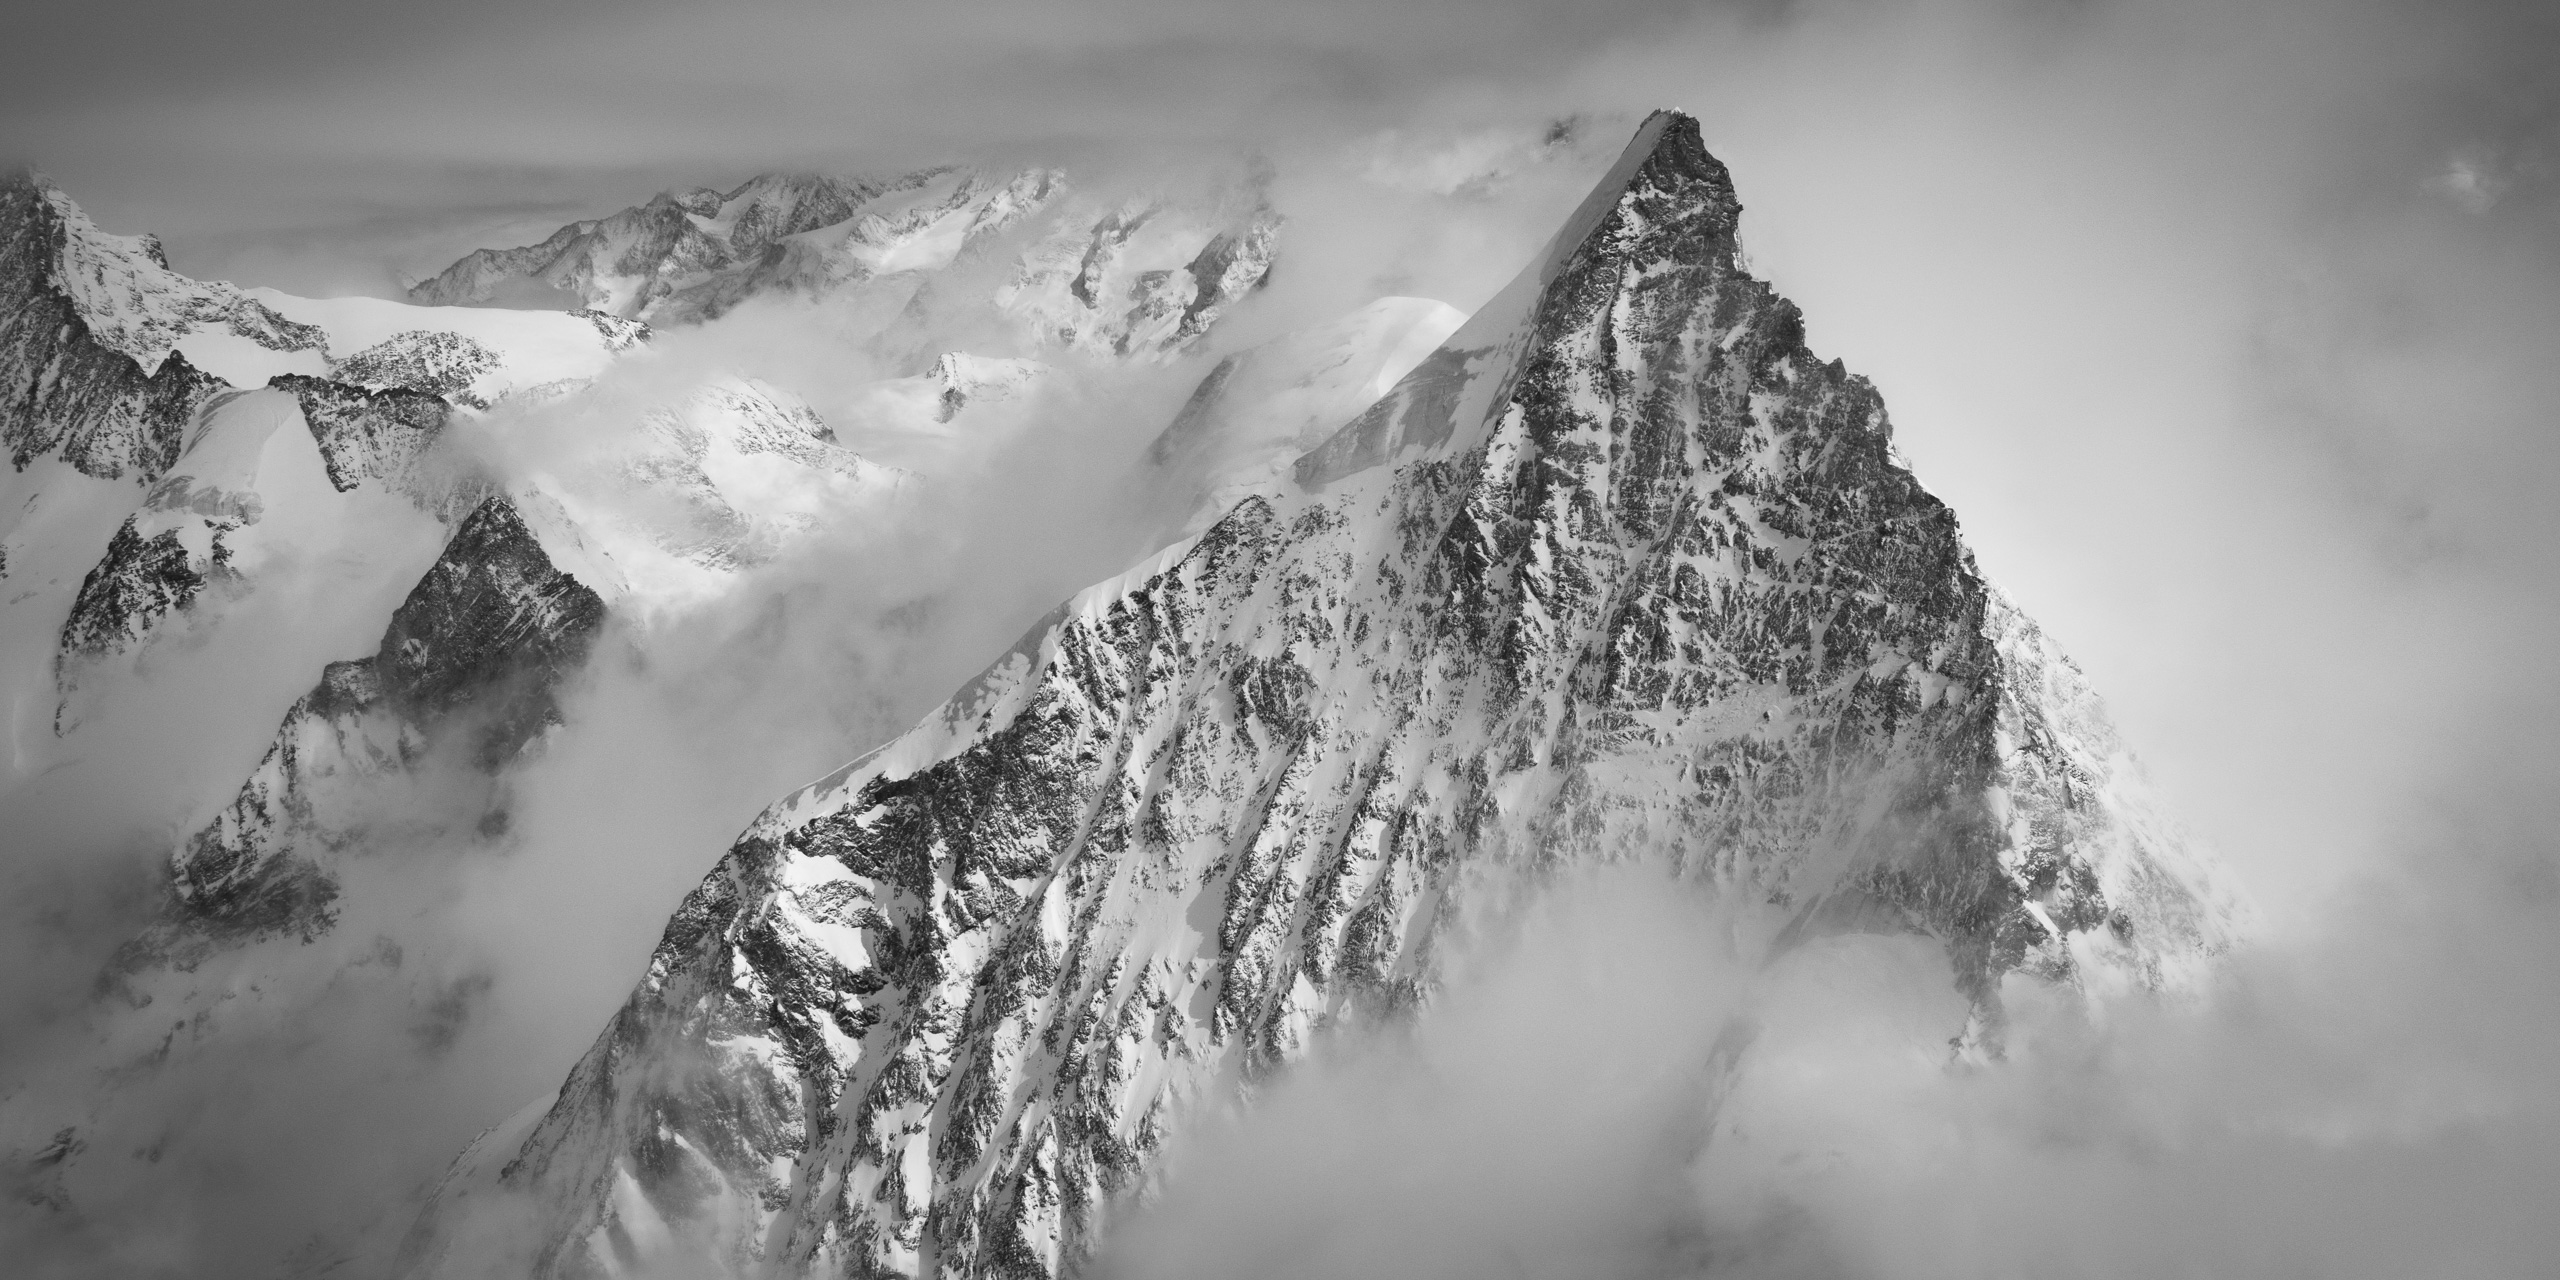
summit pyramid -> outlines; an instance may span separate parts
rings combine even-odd
[[[551,1103],[490,1134],[462,1159],[408,1251],[416,1274],[462,1274],[487,1263],[473,1214],[497,1203],[536,1228],[527,1263],[538,1276],[631,1275],[655,1266],[809,1276],[1054,1276],[1074,1272],[1193,1108],[1298,1056],[1324,1028],[1429,1014],[1443,944],[1470,906],[1562,868],[1637,860],[1785,913],[1791,933],[1877,929],[1938,939],[1973,1010],[1965,1038],[1995,1049],[2007,976],[2086,989],[2177,986],[2232,940],[2239,903],[2157,809],[2086,680],[1978,571],[1951,512],[1900,464],[1876,389],[1805,347],[1800,313],[1741,264],[1735,188],[1686,115],[1657,113],[1537,261],[1381,400],[1205,531],[1072,598],[913,731],[770,806],[677,910],[638,987]]]

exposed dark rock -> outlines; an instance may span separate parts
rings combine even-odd
[[[396,492],[413,485],[418,461],[439,437],[451,412],[450,405],[434,393],[402,386],[375,389],[301,375],[282,375],[270,381],[271,386],[295,395],[322,456],[332,486],[344,493],[367,479],[377,479]]]
[[[58,456],[87,475],[151,481],[176,460],[195,409],[227,383],[196,368],[168,344],[193,328],[217,326],[277,350],[320,349],[324,336],[318,329],[286,320],[227,286],[200,285],[169,273],[155,241],[101,236],[56,192],[34,174],[21,170],[0,176],[0,438],[21,470],[39,457]],[[63,274],[77,262],[99,271],[115,265],[131,288],[119,296],[102,281],[87,282],[128,313],[113,317],[136,347],[120,348],[96,331],[103,317],[84,314]],[[129,353],[148,347],[148,363]]]
[[[0,181],[0,432],[18,469],[45,455],[57,455],[86,474],[107,478],[155,479],[178,456],[187,424],[199,403],[226,385],[173,354],[156,370],[146,372],[131,358],[91,339],[88,325],[53,277],[66,228],[33,176],[21,171]]]
[[[85,577],[61,632],[57,661],[98,657],[121,651],[143,638],[161,618],[190,604],[206,584],[206,575],[173,529],[146,538],[136,532],[136,518],[128,517],[111,540],[104,557]]]
[[[398,334],[334,363],[330,376],[336,381],[375,391],[401,388],[484,409],[487,405],[469,391],[475,380],[500,363],[501,355],[463,334],[415,329]]]
[[[504,300],[510,284],[539,283],[566,298],[593,297],[601,277],[640,277],[646,282],[619,309],[621,318],[637,317],[689,278],[749,262],[782,237],[845,220],[885,187],[879,183],[811,175],[763,175],[725,194],[705,189],[661,193],[647,202],[608,217],[565,224],[541,243],[514,249],[479,249],[407,291],[411,300],[424,305],[466,305]],[[742,202],[726,233],[706,231],[695,219],[711,217],[729,202]]]
[[[1434,987],[1443,932],[1466,908],[1559,868],[1639,858],[1794,914],[1791,935],[1848,927],[1920,931],[1941,940],[1991,1048],[2003,973],[2076,981],[2083,963],[2152,983],[2221,947],[2229,919],[2199,865],[2149,816],[2086,682],[1979,577],[1951,514],[1898,463],[1875,389],[1805,349],[1797,310],[1740,265],[1733,186],[1685,117],[1656,116],[1549,253],[1385,400],[1301,464],[1305,494],[1246,500],[1195,542],[1067,604],[914,734],[777,803],[752,825],[672,919],[640,985],[498,1176],[538,1214],[540,1277],[645,1268],[634,1242],[672,1231],[710,1267],[781,1275],[1056,1276],[1074,1272],[1193,1101],[1295,1056],[1324,1024],[1401,1016]],[[433,1213],[409,1253],[423,1270],[438,1260]]]
[[[583,660],[605,617],[601,598],[554,565],[509,503],[492,497],[471,514],[395,614],[374,656],[330,664],[319,683],[287,713],[273,744],[230,804],[174,854],[172,917],[127,951],[124,966],[190,962],[207,947],[277,935],[315,936],[334,924],[337,885],[327,866],[334,851],[350,844],[368,818],[363,779],[426,766],[460,732],[459,766],[493,775],[559,717],[555,689]],[[479,824],[477,813],[457,818],[464,830]]]
[[[430,722],[474,703],[489,716],[482,754],[491,764],[510,756],[557,717],[555,686],[579,666],[604,619],[604,604],[595,592],[555,567],[513,506],[492,497],[463,522],[439,559],[395,613],[375,659],[384,699],[412,722]]]

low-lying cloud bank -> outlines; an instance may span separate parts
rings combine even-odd
[[[1998,1061],[1959,1058],[1949,1043],[1967,1017],[1937,945],[1911,936],[1833,935],[1769,955],[1771,923],[1628,869],[1563,885],[1454,980],[1428,1017],[1381,1040],[1336,1045],[1239,1112],[1188,1135],[1150,1205],[1121,1227],[1099,1273],[1121,1280],[1190,1275],[1330,1277],[1792,1277],[2509,1276],[2533,1273],[2560,1249],[2560,1226],[2537,1206],[2560,1172],[2560,1107],[2549,1085],[2560,1038],[2560,888],[2544,851],[2438,833],[2424,882],[2366,885],[2311,938],[2235,956],[2216,986],[2196,1000],[2086,1006],[2069,994],[2013,978],[2007,1054]]]
[[[2007,1061],[1957,1064],[1940,962],[1915,939],[1835,938],[1761,965],[1750,922],[1649,886],[1577,885],[1398,1042],[1339,1048],[1182,1153],[1158,1208],[1130,1224],[1111,1273],[1242,1272],[1800,1275],[2518,1275],[2560,1252],[2534,1196],[2560,1180],[2560,817],[2551,807],[2555,526],[2560,259],[2551,26],[2529,6],[2006,4],[1597,10],[1563,40],[1534,13],[1481,24],[1482,57],[1418,61],[1402,80],[1358,71],[1446,16],[1388,7],[1372,47],[1339,48],[1280,15],[1238,30],[1176,24],[1209,58],[1097,22],[1057,61],[1011,49],[1025,95],[1071,86],[1074,111],[1008,111],[1001,95],[945,117],[932,91],[861,118],[916,161],[949,144],[1010,156],[1052,140],[1144,173],[1145,158],[1268,154],[1289,237],[1269,294],[1233,319],[1238,342],[1402,292],[1476,304],[1523,260],[1588,174],[1521,163],[1557,118],[1687,105],[1737,174],[1756,263],[1806,309],[1815,346],[1879,381],[1919,476],[1960,510],[1987,567],[2082,661],[2169,792],[2255,887],[2271,927],[2200,1002],[2099,1012],[2019,988]],[[669,909],[760,805],[908,725],[1056,599],[1132,556],[1119,471],[1175,409],[1198,369],[1124,382],[1074,378],[980,423],[987,447],[916,494],[913,520],[834,525],[746,579],[731,602],[607,636],[547,751],[517,774],[510,828],[365,861],[347,901],[376,903],[295,959],[296,986],[230,1000],[231,1036],[141,1086],[90,1147],[129,1172],[85,1186],[50,1182],[41,1152],[16,1171],[0,1232],[34,1274],[259,1275],[380,1259],[418,1193],[470,1136],[551,1089],[632,982]],[[242,691],[212,685],[123,748],[1,799],[8,881],[0,890],[0,1088],[47,1088],[44,1065],[87,1052],[89,983],[150,901],[158,857],[254,760],[275,715],[234,715]],[[710,175],[661,163],[829,163],[840,118],[793,117],[780,142],[713,114],[672,133],[643,113],[531,131],[466,187],[479,197],[588,151],[579,213]],[[765,378],[815,403],[859,450],[853,389],[894,373],[781,306],[713,332],[667,335],[631,399],[716,370]],[[1131,67],[1264,68],[1176,78],[1218,109],[1184,113],[1113,91]],[[398,218],[294,269],[334,282],[426,233]],[[773,51],[721,43],[698,66],[773,82]],[[287,262],[271,241],[192,241],[224,262]],[[329,119],[277,83],[247,113]],[[566,443],[615,419],[525,423]],[[442,211],[477,237],[506,210]],[[436,118],[437,148],[473,131]]]

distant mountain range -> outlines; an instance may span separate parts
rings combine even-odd
[[[1799,313],[1739,261],[1737,195],[1688,117],[1658,113],[1513,285],[1475,314],[1400,297],[1216,360],[1133,471],[1163,549],[1072,598],[913,730],[772,804],[679,907],[631,996],[560,1089],[463,1152],[400,1251],[403,1275],[1072,1275],[1190,1117],[1332,1034],[1428,1014],[1453,921],[1566,868],[1632,860],[1783,912],[1787,939],[1860,929],[1936,938],[1972,1011],[1958,1050],[1997,1053],[2007,978],[2094,993],[2188,984],[2239,935],[2247,911],[2211,860],[2177,834],[2079,670],[1978,571],[1948,511],[1899,462],[1877,390],[1805,348]],[[373,943],[339,935],[348,863],[420,839],[499,846],[523,771],[569,717],[563,693],[625,621],[721,594],[847,512],[894,520],[918,474],[861,453],[872,430],[961,439],[988,405],[1030,403],[1058,363],[1178,368],[1261,285],[1288,241],[1283,221],[1250,188],[1208,201],[1089,199],[1059,172],[939,169],[879,180],[765,175],[730,191],[676,191],[519,248],[474,251],[397,301],[303,298],[180,277],[150,239],[107,236],[39,175],[0,183],[0,428],[15,463],[0,499],[0,635],[14,786],[70,757],[91,718],[148,686],[158,655],[219,646],[255,601],[308,600],[301,627],[236,659],[307,693],[233,736],[273,733],[254,769],[172,843],[160,905],[99,984],[95,1052],[41,1089],[0,1081],[0,1143],[17,1143],[33,1202],[64,1214],[136,1154],[90,1142],[137,1074],[186,1072],[190,1046],[359,971]],[[769,382],[722,376],[611,403],[614,427],[580,457],[515,468],[471,437],[584,405],[673,326],[717,325],[751,302],[860,308],[869,357],[900,372],[865,389],[858,431]],[[986,351],[936,347],[958,331],[1002,336]]]

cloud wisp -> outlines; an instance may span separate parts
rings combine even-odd
[[[2199,1005],[2081,1013],[2022,991],[2011,1061],[1951,1067],[1937,973],[1908,940],[1841,939],[1756,969],[1717,910],[1605,884],[1575,891],[1405,1042],[1318,1062],[1198,1148],[1114,1264],[1134,1276],[1197,1265],[1222,1238],[1266,1241],[1303,1272],[1882,1274],[2510,1274],[2557,1249],[2519,1196],[2553,1181],[2555,905],[2547,637],[2559,619],[2551,334],[2560,329],[2551,25],[2530,6],[1983,4],[1547,7],[1325,6],[1207,19],[1149,4],[1032,12],[899,19],[888,27],[785,4],[717,25],[672,8],[441,12],[427,29],[187,11],[120,45],[83,9],[47,38],[88,51],[10,81],[0,146],[41,159],[112,226],[166,230],[181,268],[317,290],[357,289],[676,185],[767,168],[1086,158],[1108,173],[1267,162],[1290,247],[1243,341],[1402,292],[1473,306],[1515,269],[1588,175],[1521,163],[1555,119],[1686,105],[1737,175],[1755,264],[1807,310],[1814,345],[1879,382],[1918,474],[1962,513],[1987,569],[2081,659],[2168,790],[2259,891],[2271,936]],[[255,1273],[296,1248],[314,1265],[398,1234],[400,1206],[474,1133],[551,1088],[627,989],[669,908],[762,803],[906,726],[1057,599],[1136,554],[1115,484],[1189,386],[1076,379],[980,421],[984,448],[916,493],[912,520],[833,524],[708,609],[608,637],[548,751],[521,771],[511,831],[363,863],[382,909],[312,950],[279,1020],[136,1097],[116,1156],[159,1150],[69,1238],[0,1219],[11,1240],[50,1240],[65,1275],[110,1248],[136,1272]],[[165,836],[252,760],[273,718],[224,740],[242,698],[290,699],[308,676],[268,691],[205,685],[119,748],[7,799],[11,1073],[82,1036],[87,983],[138,919]],[[512,466],[629,425],[613,410],[715,370],[761,377],[807,398],[860,450],[858,387],[896,373],[808,313],[778,307],[664,343],[629,392],[515,437]],[[1702,1069],[1738,1018],[1760,1027],[1729,1076]],[[456,61],[453,43],[505,30],[507,53]]]

